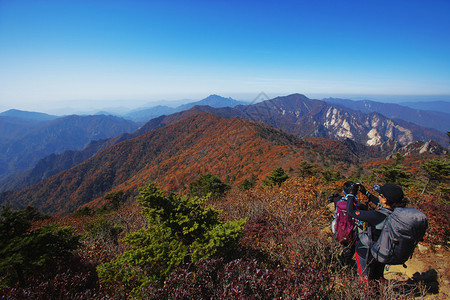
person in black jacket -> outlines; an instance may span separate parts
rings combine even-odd
[[[356,244],[356,258],[358,270],[358,274],[370,280],[383,278],[384,269],[385,265],[375,260],[370,253],[370,243],[377,241],[385,222],[386,215],[377,210],[362,210],[357,208],[354,204],[358,190],[367,197],[369,201],[376,205],[377,207],[392,210],[396,207],[403,206],[403,192],[400,186],[388,183],[383,185],[374,185],[374,191],[380,194],[378,198],[366,190],[364,186],[360,184],[353,185],[351,194],[347,195],[347,211],[349,215],[355,219],[367,222],[369,228],[367,229],[370,234],[364,236],[373,239],[368,241],[361,238]]]

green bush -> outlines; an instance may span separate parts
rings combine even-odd
[[[28,277],[40,272],[41,268],[58,259],[65,258],[71,256],[71,251],[77,248],[79,241],[79,237],[73,235],[70,227],[59,227],[55,225],[49,225],[31,231],[31,222],[40,216],[35,208],[29,207],[20,211],[14,211],[7,207],[3,207],[0,216],[0,278],[2,286],[12,286],[18,283],[22,286]]]
[[[75,217],[92,216],[95,212],[96,211],[88,207],[83,207],[74,212],[73,215]]]
[[[306,178],[316,176],[319,171],[318,172],[318,167],[314,164],[310,162],[306,161],[302,161],[302,162],[299,167],[299,172],[298,170],[299,177]]]
[[[389,183],[408,186],[409,180],[411,177],[411,173],[410,173],[404,170],[407,168],[402,165],[397,164],[393,163],[395,164],[385,165],[384,165],[377,169],[376,168],[372,170],[375,174],[379,175],[381,180],[387,183]]]
[[[189,195],[196,197],[205,197],[210,193],[212,198],[218,198],[224,195],[226,191],[230,190],[231,187],[227,184],[222,182],[217,176],[210,174],[206,174],[200,176],[197,180],[191,183],[189,189]]]
[[[85,224],[84,228],[86,232],[86,237],[93,238],[98,238],[106,240],[118,241],[118,236],[123,230],[123,226],[119,224],[115,224],[111,221],[109,216],[104,214],[98,216],[93,220]]]
[[[115,210],[117,210],[124,201],[123,199],[124,197],[124,193],[121,189],[120,191],[107,194],[104,198],[106,202],[98,211],[98,213],[109,212]]]
[[[421,169],[425,172],[425,175],[428,180],[424,189],[423,192],[425,192],[427,188],[431,187],[431,188],[435,187],[445,194],[448,194],[448,187],[444,184],[450,177],[450,163],[443,159],[433,159],[427,161],[421,165]]]
[[[256,183],[256,180],[252,178],[251,180],[245,179],[239,184],[239,188],[241,191],[245,191],[250,189],[254,187]]]
[[[238,240],[242,232],[245,220],[224,222],[219,219],[219,211],[210,207],[205,208],[204,203],[209,199],[205,197],[201,198],[195,197],[191,198],[172,194],[166,194],[153,184],[149,184],[141,190],[140,195],[137,199],[148,221],[149,225],[132,234],[128,234],[122,241],[129,245],[129,250],[120,255],[114,260],[98,267],[99,276],[102,281],[113,284],[117,283],[124,287],[124,292],[130,292],[137,293],[152,282],[162,281],[179,265],[183,262],[189,261],[193,262],[210,257],[222,257],[230,255],[234,252]]]
[[[286,173],[283,168],[279,167],[275,169],[274,169],[270,175],[264,180],[263,181],[263,185],[268,186],[272,186],[276,185],[281,186],[281,184],[289,178],[289,177]]]
[[[322,171],[322,175],[326,182],[335,182],[341,179],[342,177],[339,171],[333,171],[327,168],[326,170]]]

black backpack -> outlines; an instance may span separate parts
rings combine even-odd
[[[418,242],[422,240],[428,227],[428,221],[424,213],[414,208],[395,208],[392,212],[386,209],[380,209],[379,211],[387,216],[381,233],[377,241],[371,244],[370,249],[372,256],[381,263],[392,265],[404,264],[413,254],[415,248]]]

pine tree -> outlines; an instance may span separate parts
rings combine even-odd
[[[71,255],[71,251],[77,248],[79,241],[79,237],[73,235],[70,227],[58,227],[55,225],[49,225],[31,231],[32,221],[40,217],[36,208],[28,207],[19,211],[14,211],[9,207],[3,207],[0,216],[0,273],[1,285],[12,286],[18,283],[22,286],[28,277],[40,272],[41,268],[54,261],[60,258],[65,258]]]
[[[266,180],[263,180],[263,185],[268,186],[272,186],[276,185],[281,186],[281,184],[289,178],[289,177],[286,173],[283,168],[279,167],[275,169],[274,169],[270,175],[268,176],[267,176]]]
[[[443,159],[432,159],[422,164],[421,167],[424,171],[427,179],[427,182],[422,193],[423,195],[430,184],[442,182],[450,177],[450,163]]]
[[[126,236],[123,240],[129,246],[129,250],[125,252],[114,260],[98,267],[99,276],[102,281],[123,286],[125,291],[138,294],[141,289],[153,282],[162,281],[183,261],[195,262],[201,259],[212,257],[224,257],[233,253],[237,242],[242,232],[245,220],[222,222],[219,217],[219,211],[210,207],[205,208],[204,205],[209,197],[190,197],[167,194],[151,183],[141,190],[140,195],[137,199],[148,221],[148,226]]]
[[[379,169],[373,169],[372,171],[376,174],[380,175],[382,180],[387,183],[397,184],[399,185],[403,185],[407,184],[409,179],[411,178],[411,174],[404,169],[407,169],[403,166],[395,163],[394,164],[386,165],[381,166]]]
[[[206,174],[200,176],[197,180],[191,183],[189,189],[189,194],[192,196],[201,197],[205,197],[210,193],[212,198],[218,198],[224,195],[226,191],[230,190],[232,188],[227,184],[222,182],[217,176],[210,174]]]

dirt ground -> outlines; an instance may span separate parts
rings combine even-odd
[[[405,281],[409,279],[410,281],[413,277],[427,280],[430,279],[430,273],[433,278],[434,269],[437,273],[437,280],[439,293],[435,294],[428,294],[424,299],[450,299],[450,251],[444,247],[440,246],[432,246],[419,244],[414,253],[413,257],[406,262],[406,269],[402,266],[390,266],[389,270],[385,272],[385,278]],[[418,277],[418,274],[424,275]]]

